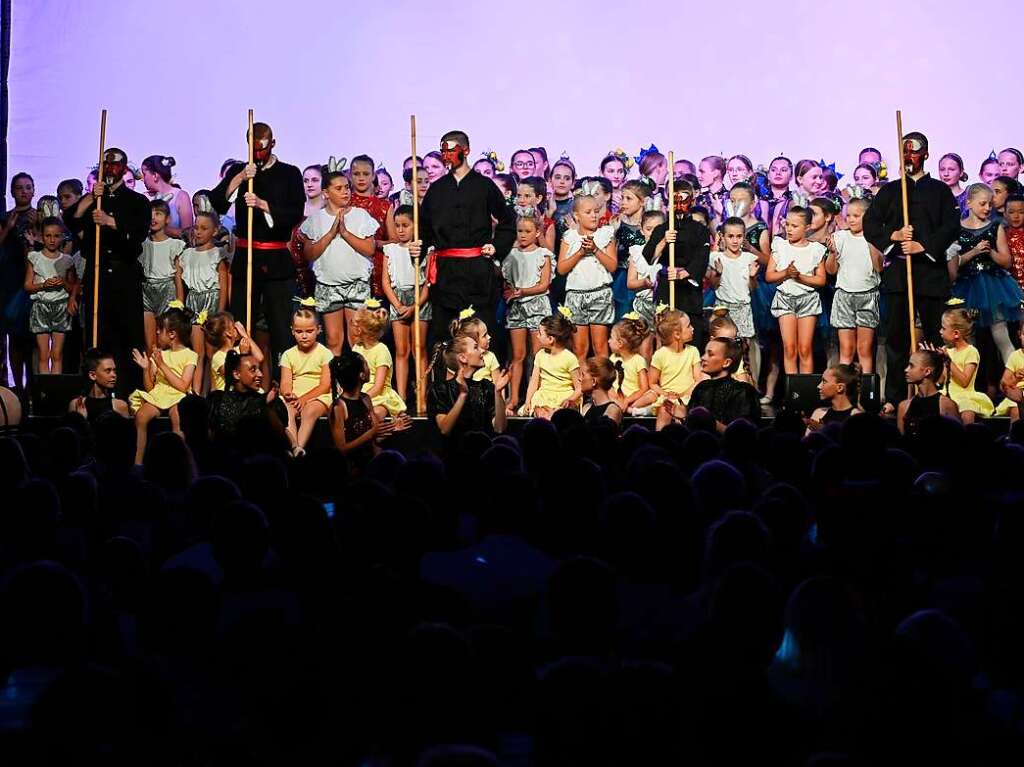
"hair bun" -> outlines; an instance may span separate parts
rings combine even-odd
[[[968,179],[969,178],[967,173],[966,172],[962,172],[960,178],[960,183],[966,183]]]

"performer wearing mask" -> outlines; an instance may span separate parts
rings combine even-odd
[[[409,252],[414,258],[433,245],[435,251],[429,256],[427,280],[431,283],[432,330],[435,340],[447,339],[451,321],[464,309],[472,305],[477,315],[490,327],[496,326],[496,304],[501,280],[491,259],[503,260],[515,240],[514,215],[496,184],[470,168],[466,161],[470,153],[469,137],[461,131],[450,131],[441,138],[441,156],[449,172],[431,184],[422,202],[420,214],[420,242],[410,243]]]
[[[151,214],[149,199],[125,186],[124,180],[127,164],[127,153],[117,148],[110,148],[104,152],[103,179],[98,179],[91,192],[65,211],[64,220],[69,232],[81,232],[81,252],[86,262],[82,279],[82,312],[89,345],[95,346],[96,339],[91,338],[94,267],[96,248],[96,223],[100,229],[100,267],[98,333],[100,342],[111,354],[122,374],[117,381],[117,390],[123,399],[133,390],[141,386],[141,371],[132,361],[132,348],[143,349],[145,344],[142,304],[142,273],[138,258],[150,227]],[[96,201],[101,198],[102,210],[97,209]]]
[[[942,315],[951,290],[945,252],[960,233],[960,212],[949,186],[925,173],[924,164],[928,156],[928,140],[923,133],[911,132],[903,136],[903,160],[909,199],[909,225],[904,226],[900,179],[890,181],[880,189],[864,215],[864,234],[870,244],[883,254],[884,262],[880,290],[889,297],[886,339],[887,366],[889,371],[904,370],[909,362],[910,326],[906,272],[906,258],[911,259],[914,305],[923,330],[923,339],[937,347],[943,345],[939,333]],[[900,376],[890,374],[886,380],[886,408],[894,407],[906,397],[907,391]]]
[[[247,320],[252,324],[262,311],[271,339],[272,364],[275,370],[280,355],[293,344],[290,327],[292,309],[291,300],[296,293],[296,272],[288,246],[292,231],[302,220],[306,200],[301,172],[297,167],[280,161],[273,152],[276,143],[270,125],[256,122],[253,126],[253,165],[237,163],[230,167],[208,197],[214,208],[222,216],[233,207],[237,243],[231,267],[232,283],[230,310],[235,317],[246,318],[247,239],[252,238],[253,258],[252,307],[254,317]],[[246,208],[254,208],[252,233],[247,230]],[[253,179],[253,193],[246,192],[248,179]]]

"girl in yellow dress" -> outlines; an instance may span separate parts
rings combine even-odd
[[[609,348],[613,353],[609,359],[618,372],[617,384],[611,396],[625,413],[632,408],[640,409],[653,403],[657,396],[650,388],[646,361],[641,352],[643,343],[648,334],[648,324],[635,312],[629,312],[613,326],[609,340]]]
[[[673,417],[683,418],[692,392],[697,383],[705,378],[700,365],[700,351],[690,343],[694,336],[694,330],[687,314],[677,310],[666,310],[658,314],[657,330],[661,345],[652,356],[650,372],[650,385],[658,398],[655,403],[657,410],[656,430],[669,424]]]
[[[298,456],[304,453],[318,418],[328,413],[332,403],[329,365],[333,358],[329,349],[317,341],[321,329],[314,308],[304,302],[293,314],[291,330],[297,344],[282,354],[280,364],[280,390],[283,400],[298,415],[299,423],[294,454]]]
[[[364,385],[362,390],[371,397],[375,413],[380,420],[386,417],[403,417],[407,409],[406,404],[393,388],[393,359],[386,345],[380,342],[380,338],[383,334],[388,323],[388,314],[375,299],[371,299],[355,315],[356,338],[358,342],[352,349],[364,357],[371,372],[371,379]]]
[[[149,355],[136,349],[132,351],[133,359],[143,372],[143,389],[136,390],[129,396],[129,403],[134,416],[137,433],[136,465],[142,463],[146,445],[148,424],[154,418],[163,412],[168,411],[172,429],[176,433],[181,433],[177,405],[191,389],[198,360],[197,353],[185,345],[185,340],[189,338],[191,325],[183,309],[178,306],[173,306],[156,318],[156,346]]]
[[[1000,387],[1005,397],[996,409],[996,415],[1009,416],[1013,423],[1021,418],[1022,403],[1024,403],[1024,323],[1019,330],[1019,338],[1021,347],[1013,351],[1005,363],[1005,368],[1000,383]]]
[[[972,337],[974,320],[978,314],[977,310],[968,309],[958,305],[945,311],[942,316],[940,333],[950,362],[947,395],[958,405],[962,422],[966,424],[973,423],[977,415],[990,416],[994,409],[994,405],[987,395],[975,390],[975,381],[980,361],[980,355],[976,347],[970,344],[968,340]]]
[[[538,340],[542,348],[535,356],[534,367],[528,389],[523,413],[548,419],[556,409],[578,407],[582,397],[580,366],[578,357],[568,348],[572,341],[574,328],[573,324],[568,318],[571,314],[570,310],[560,306],[559,313],[545,318],[541,321],[538,333]]]
[[[224,366],[227,352],[235,348],[243,356],[252,356],[258,364],[262,365],[263,355],[258,345],[252,341],[242,323],[236,322],[230,312],[225,311],[215,313],[207,318],[202,324],[206,343],[214,350],[210,363],[210,391],[225,390]]]
[[[470,306],[460,312],[459,318],[451,323],[450,330],[453,339],[463,335],[475,339],[482,354],[483,367],[479,368],[474,372],[472,380],[477,381],[489,380],[493,382],[493,372],[500,369],[500,364],[495,354],[489,350],[491,336],[485,322],[477,316],[474,309]]]

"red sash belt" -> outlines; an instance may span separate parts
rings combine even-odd
[[[435,284],[437,276],[437,258],[447,258],[466,259],[478,257],[482,255],[482,247],[465,248],[436,249],[428,256],[427,263],[427,280],[429,284]]]
[[[273,250],[288,249],[290,243],[286,242],[269,241],[267,242],[261,241],[252,241],[252,248],[255,250]],[[241,248],[247,248],[250,242],[243,238],[236,238],[236,247]]]

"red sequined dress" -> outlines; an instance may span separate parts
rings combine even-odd
[[[1011,256],[1011,273],[1019,284],[1022,290],[1024,290],[1024,228],[1016,229],[1007,226],[1005,230],[1009,249]]]
[[[375,236],[378,243],[388,240],[386,222],[388,213],[391,207],[388,200],[374,196],[364,196],[353,193],[352,198],[352,205],[366,210],[374,220],[378,222],[379,228]],[[371,292],[374,297],[383,298],[382,280],[383,250],[379,243],[373,257],[373,266],[371,278]]]

